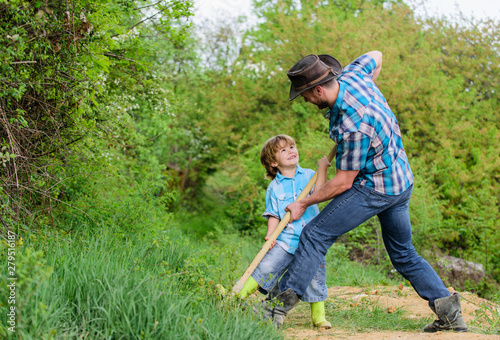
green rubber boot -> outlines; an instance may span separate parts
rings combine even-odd
[[[243,287],[239,293],[238,292],[237,297],[241,299],[245,299],[246,298],[257,290],[259,286],[257,282],[250,276],[245,283]]]
[[[329,329],[332,327],[330,322],[327,321],[325,317],[325,305],[324,301],[319,301],[321,302],[316,302],[310,303],[311,307],[311,314],[313,325],[316,327],[324,329]]]

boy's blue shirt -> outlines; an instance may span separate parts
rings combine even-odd
[[[309,169],[303,169],[298,164],[294,178],[284,176],[280,173],[277,174],[276,178],[272,180],[267,189],[266,196],[266,209],[262,216],[268,218],[272,216],[282,220],[286,214],[285,207],[295,201],[316,171]],[[280,234],[277,239],[277,243],[285,250],[293,255],[298,246],[300,234],[307,223],[313,219],[319,212],[319,207],[315,204],[307,208],[307,209],[300,219],[288,224]]]

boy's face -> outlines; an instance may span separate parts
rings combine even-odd
[[[286,143],[287,142],[282,142],[276,154],[276,162],[271,163],[271,166],[276,167],[280,170],[290,168],[295,168],[299,161],[299,154],[297,149],[295,145]]]

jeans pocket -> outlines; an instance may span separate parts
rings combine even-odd
[[[390,206],[391,205],[393,201],[391,198],[395,198],[390,196],[379,193],[373,190],[372,190],[366,199],[367,204],[372,208],[376,208],[378,209]]]

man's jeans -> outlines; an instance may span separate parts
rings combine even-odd
[[[434,299],[450,296],[449,292],[440,278],[430,265],[421,257],[417,254],[411,242],[411,227],[409,215],[409,200],[414,186],[409,187],[406,191],[399,195],[395,196],[380,194],[365,186],[353,185],[353,187],[335,198],[311,221],[305,227],[300,237],[299,246],[289,267],[279,284],[281,291],[291,288],[299,297],[303,295],[306,288],[316,272],[327,251],[340,236],[355,228],[373,216],[377,215],[380,221],[384,243],[392,263],[397,271],[410,282],[420,297],[429,301],[429,306],[434,307]]]

